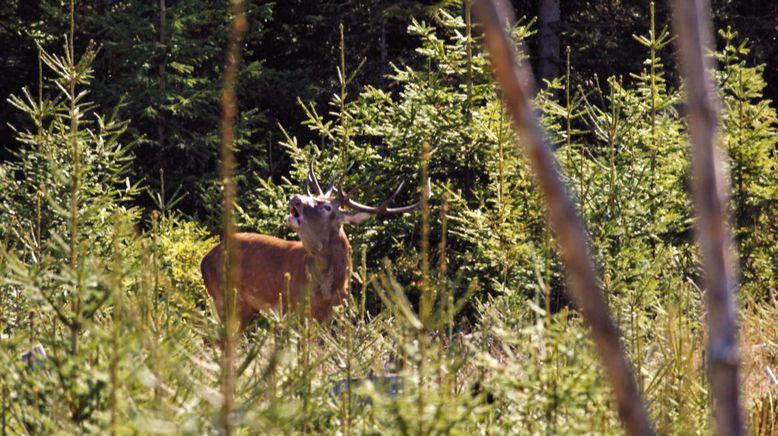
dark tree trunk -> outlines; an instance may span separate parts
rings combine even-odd
[[[560,0],[540,0],[538,8],[539,31],[538,50],[538,74],[540,81],[540,86],[545,88],[545,80],[551,80],[559,76],[560,72],[560,41],[559,34],[560,12]],[[554,91],[554,98],[556,98],[558,93]]]
[[[164,108],[166,101],[166,59],[167,55],[166,32],[166,19],[167,9],[165,0],[159,0],[159,7],[160,11],[159,20],[159,43],[161,47],[161,55],[158,67],[160,97],[157,115],[157,120],[158,140],[159,150],[163,150],[165,142],[165,123]]]

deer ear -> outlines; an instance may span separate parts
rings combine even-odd
[[[344,223],[349,224],[353,226],[356,226],[361,224],[365,221],[372,217],[372,214],[367,213],[363,212],[352,212],[350,213],[344,213],[343,216]]]

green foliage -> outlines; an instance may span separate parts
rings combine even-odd
[[[363,203],[381,203],[402,180],[407,182],[396,202],[414,203],[423,187],[423,144],[430,145],[429,169],[434,195],[429,213],[374,220],[348,231],[355,253],[351,296],[330,325],[320,326],[291,314],[263,313],[242,340],[237,353],[234,427],[245,433],[502,434],[621,433],[621,428],[585,325],[566,299],[564,276],[545,218],[543,203],[522,155],[486,58],[453,3],[409,22],[408,35],[419,43],[413,59],[393,66],[385,86],[362,85],[359,78],[370,67],[349,55],[348,25],[343,27],[332,95],[324,110],[317,101],[297,100],[308,135],[288,127],[273,159],[292,162],[289,173],[249,143],[255,127],[264,122],[258,111],[242,112],[238,150],[255,158],[238,177],[243,189],[235,211],[241,227],[293,239],[283,225],[289,196],[300,191],[310,157],[318,152],[317,171],[323,181],[357,161],[347,181],[348,188],[366,180],[356,195]],[[201,283],[199,261],[216,242],[209,227],[219,221],[221,193],[215,179],[216,99],[227,16],[208,2],[176,2],[169,11],[170,45],[162,48],[148,22],[135,19],[160,12],[136,2],[114,2],[101,25],[107,33],[132,30],[142,41],[132,47],[104,42],[102,53],[122,54],[101,58],[91,46],[76,60],[69,42],[60,56],[40,50],[41,61],[53,78],[8,100],[26,119],[14,127],[21,149],[0,170],[0,300],[0,423],[8,433],[208,433],[221,431],[219,320]],[[591,79],[576,89],[569,73],[534,98],[587,227],[604,289],[654,422],[661,434],[709,433],[711,412],[704,363],[705,314],[692,227],[685,121],[679,112],[684,97],[668,77],[669,35],[651,23],[648,34],[634,39],[646,51],[644,69],[626,78]],[[747,46],[728,30],[721,33],[726,47],[719,54],[723,144],[728,152],[733,183],[732,208],[742,270],[740,294],[746,404],[755,430],[775,426],[774,394],[764,386],[764,367],[777,368],[776,286],[778,250],[775,109],[764,97],[763,67],[746,64]],[[140,200],[135,161],[151,150],[176,164],[183,154],[198,159],[200,173],[174,174],[165,166],[160,182],[142,181],[157,210],[146,216],[132,205]],[[126,103],[105,117],[103,106],[87,101],[91,88],[126,96]],[[240,102],[255,98],[250,85],[264,76],[258,59],[244,66]],[[168,56],[165,93],[143,73],[163,51]],[[118,74],[110,90],[94,82],[93,61]],[[199,220],[181,213],[185,201],[202,202],[208,213]],[[270,10],[253,4],[248,8],[252,26],[262,26]],[[513,31],[518,42],[532,36],[532,22],[520,21]],[[19,356],[40,342],[47,355],[22,361]],[[164,142],[143,136],[164,120]],[[423,291],[433,296],[428,314],[417,309]],[[424,220],[430,224],[429,249],[422,248]],[[563,103],[552,99],[553,91],[566,91]],[[201,37],[210,24],[219,38]],[[124,112],[134,114],[129,123],[119,119]]]
[[[132,175],[159,190],[160,172],[169,186],[180,186],[187,194],[178,208],[188,212],[201,211],[198,204],[211,204],[213,191],[217,189],[217,173],[220,118],[217,108],[224,62],[224,53],[229,16],[223,2],[208,0],[169,2],[163,12],[158,2],[112,2],[111,6],[87,16],[87,26],[91,32],[101,35],[102,56],[97,59],[95,69],[113,80],[97,82],[95,92],[103,102],[113,102],[123,98],[127,101],[121,108],[121,114],[133,120],[127,134],[137,142],[135,163]],[[271,13],[270,5],[255,1],[247,9],[247,18],[252,30],[244,41],[246,63],[242,67],[238,91],[248,106],[241,111],[236,147],[241,152],[255,158],[265,154],[264,137],[257,133],[257,127],[266,123],[263,112],[253,105],[261,93],[262,73],[262,59],[255,54]],[[208,210],[206,223],[216,225],[221,221]],[[258,167],[267,171],[265,164]]]
[[[127,145],[120,140],[127,123],[96,113],[94,105],[86,100],[88,92],[79,88],[89,84],[95,51],[91,46],[77,60],[68,41],[64,47],[65,55],[53,55],[41,50],[40,55],[44,64],[52,70],[58,95],[46,96],[40,91],[37,101],[26,88],[22,97],[12,97],[9,102],[30,117],[35,130],[19,131],[19,138],[27,147],[20,152],[17,161],[4,166],[4,203],[12,213],[6,227],[4,257],[8,273],[0,284],[4,295],[18,299],[18,311],[3,321],[3,331],[21,332],[25,342],[40,342],[45,349],[55,350],[50,359],[39,362],[33,357],[34,371],[26,372],[18,362],[8,362],[23,371],[9,373],[13,396],[8,400],[26,403],[25,398],[36,398],[31,409],[20,418],[20,425],[32,432],[45,432],[55,428],[72,429],[97,425],[102,419],[98,412],[104,403],[110,349],[100,326],[112,309],[111,296],[125,271],[118,250],[124,233],[123,224],[137,219],[137,210],[122,205],[136,194],[125,175],[128,161]],[[52,421],[52,414],[70,417],[67,422]],[[16,352],[3,356],[12,360]]]
[[[726,43],[725,50],[716,57],[722,66],[717,78],[724,97],[722,123],[726,134],[723,139],[729,155],[732,180],[732,211],[741,264],[745,292],[758,298],[775,298],[778,287],[778,266],[775,262],[778,246],[775,217],[778,212],[778,158],[775,151],[778,140],[775,135],[776,111],[769,100],[763,100],[762,95],[766,84],[763,78],[764,66],[748,67],[743,58],[748,54],[747,41],[736,44],[737,33],[728,29],[719,33]],[[755,227],[764,230],[754,231]]]

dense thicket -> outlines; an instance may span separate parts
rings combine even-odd
[[[138,142],[130,172],[134,179],[159,189],[163,175],[168,185],[189,193],[177,207],[212,224],[219,222],[208,216],[216,177],[216,99],[220,82],[227,15],[222,0],[172,0],[160,1],[110,0],[76,2],[78,10],[77,46],[93,40],[101,47],[94,65],[93,100],[106,109],[121,105],[120,116],[133,121],[127,132]],[[426,16],[446,2],[395,0],[265,2],[258,0],[246,2],[250,25],[244,47],[244,66],[240,83],[241,104],[239,166],[245,174],[256,171],[277,181],[288,172],[290,162],[276,144],[284,138],[278,125],[305,142],[313,137],[299,122],[304,117],[296,98],[324,105],[338,86],[335,70],[340,62],[338,25],[343,24],[349,66],[365,62],[352,84],[353,90],[367,84],[390,90],[394,83],[387,78],[393,64],[409,64],[421,67],[424,60],[416,51],[419,42],[406,33],[410,17]],[[641,46],[631,35],[646,33],[649,2],[641,0],[610,2],[576,0],[561,3],[559,22],[550,29],[559,35],[557,71],[564,71],[564,47],[571,46],[573,86],[585,86],[590,78],[627,77],[642,70],[640,58],[633,55]],[[11,0],[0,5],[0,75],[0,97],[5,98],[37,80],[35,41],[50,50],[58,47],[68,25],[67,11],[58,0],[27,1]],[[752,47],[747,59],[753,64],[765,64],[765,98],[772,100],[778,95],[778,63],[773,42],[778,35],[773,22],[778,6],[768,1],[737,2],[714,0],[712,9],[719,27],[731,26],[742,38],[765,42]],[[19,144],[6,123],[0,126],[1,159],[8,159]],[[541,1],[513,0],[518,16],[535,17]],[[20,116],[6,105],[0,109],[0,118],[21,123]],[[657,3],[657,23],[668,23],[666,3]],[[528,38],[535,66],[538,61],[538,37],[534,34]],[[134,200],[147,211],[154,203],[143,194]],[[251,188],[242,182],[243,190]]]
[[[328,327],[266,313],[246,335],[237,354],[234,417],[221,420],[219,323],[200,280],[199,261],[220,233],[221,185],[218,179],[219,96],[229,16],[226,3],[204,0],[138,1],[76,2],[76,43],[63,40],[70,17],[58,2],[6,2],[0,8],[9,24],[0,36],[19,43],[3,46],[9,97],[0,115],[8,124],[0,173],[0,365],[0,427],[9,432],[203,433],[233,428],[256,433],[504,433],[526,428],[527,433],[620,433],[620,427],[583,323],[564,297],[564,279],[541,199],[522,156],[488,64],[460,2],[246,2],[249,25],[238,87],[237,151],[239,159],[237,218],[240,227],[294,239],[284,224],[289,196],[301,192],[308,159],[318,151],[317,171],[323,179],[357,161],[347,185],[366,181],[357,194],[362,203],[380,203],[400,181],[408,182],[396,202],[414,202],[422,185],[421,170],[427,164],[435,192],[429,213],[374,220],[348,231],[354,250],[353,297]],[[703,296],[688,188],[687,129],[662,7],[655,18],[643,2],[570,2],[563,5],[562,45],[571,44],[570,62],[534,101],[588,230],[602,285],[658,431],[680,434],[709,431],[710,404],[705,372]],[[778,408],[766,369],[778,367],[778,163],[775,104],[768,98],[771,69],[753,61],[771,50],[757,39],[749,44],[731,27],[719,25],[716,80],[722,103],[721,137],[730,159],[733,222],[741,267],[740,308],[746,405],[754,433],[766,434],[778,427]],[[532,44],[537,26],[528,17],[513,24],[515,40]],[[415,304],[422,290],[433,296],[431,313],[418,314]],[[746,10],[726,2],[720,7],[719,24],[740,24],[725,13]],[[39,342],[48,355],[19,356]],[[354,376],[374,380],[356,387],[344,381]],[[514,4],[531,12],[535,4]]]

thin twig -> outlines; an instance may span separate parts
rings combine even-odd
[[[71,181],[70,216],[69,265],[75,277],[74,290],[74,297],[72,303],[73,319],[70,324],[71,334],[71,351],[74,356],[78,354],[78,345],[80,329],[82,297],[80,283],[80,273],[78,269],[78,255],[77,251],[79,244],[78,232],[79,226],[79,201],[81,169],[80,164],[80,149],[78,128],[79,128],[80,115],[77,104],[76,86],[80,75],[78,62],[75,58],[75,43],[74,39],[75,25],[75,11],[74,0],[70,0],[70,39],[67,43],[66,55],[68,76],[68,90],[67,97],[69,102],[70,132],[70,141],[73,167]]]
[[[776,388],[778,388],[778,379],[773,372],[769,366],[766,366],[765,369],[771,382],[775,385]]]
[[[673,10],[673,24],[678,35],[676,42],[679,53],[680,69],[686,85],[688,108],[689,131],[691,135],[694,197],[698,216],[697,235],[700,246],[704,268],[708,311],[709,343],[709,375],[713,395],[717,434],[737,436],[745,433],[741,410],[738,377],[737,326],[733,294],[736,286],[734,259],[727,215],[728,180],[716,132],[718,109],[715,98],[714,84],[711,77],[712,65],[707,52],[711,46],[710,19],[709,4],[703,0],[673,0],[672,4]]]
[[[498,7],[493,0],[482,0],[474,3],[474,11],[482,27],[492,64],[526,153],[547,201],[551,227],[558,238],[562,257],[568,275],[569,291],[591,329],[592,338],[602,361],[617,404],[620,418],[631,435],[649,435],[653,433],[646,411],[641,399],[628,361],[620,342],[620,335],[610,316],[609,311],[599,287],[585,232],[576,210],[560,178],[560,173],[550,149],[546,143],[536,115],[529,102],[530,96],[534,95],[535,83],[530,71],[516,62],[516,52],[513,42],[503,27],[506,22],[507,6]]]

